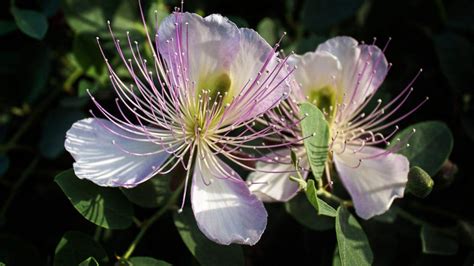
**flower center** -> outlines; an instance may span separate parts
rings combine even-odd
[[[208,97],[211,97],[211,101],[216,100],[221,94],[223,98],[224,104],[231,100],[229,94],[231,88],[232,82],[230,77],[228,73],[221,73],[213,75],[207,76],[206,78],[202,78],[198,84],[198,92],[201,93],[208,90]]]
[[[325,115],[327,120],[331,122],[335,113],[336,95],[336,89],[330,86],[324,86],[326,87],[312,89],[308,96],[308,100],[312,103],[316,105]]]
[[[232,97],[229,93],[232,82],[230,76],[226,73],[218,73],[220,74],[211,75],[205,78],[202,78],[197,85],[197,98],[195,102],[195,106],[191,106],[189,115],[186,121],[186,128],[187,136],[191,138],[192,140],[197,141],[211,137],[219,126],[225,105],[232,101]]]

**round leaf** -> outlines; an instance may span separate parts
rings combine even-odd
[[[430,176],[434,176],[441,168],[444,162],[448,159],[453,147],[453,137],[450,130],[444,123],[437,121],[428,121],[415,124],[406,128],[395,136],[394,139],[398,138],[402,140],[407,138],[411,134],[413,129],[417,130],[408,141],[410,146],[399,151],[400,154],[405,155],[410,162],[411,166],[418,166],[425,170]],[[391,146],[396,145],[396,141],[392,141]]]
[[[336,234],[338,245],[338,249],[342,266],[349,265],[372,265],[373,259],[373,255],[366,235],[356,218],[354,218],[346,208],[339,207],[337,211],[336,224]]]
[[[159,176],[151,179],[133,188],[129,189],[122,189],[122,191],[127,198],[132,202],[142,207],[149,208],[155,208],[163,205],[166,201],[172,194],[170,188],[170,182],[172,178],[172,175],[167,175],[161,176]]]
[[[133,206],[121,192],[119,189],[98,186],[89,181],[80,179],[76,177],[72,169],[63,172],[56,176],[55,181],[61,188],[78,212],[85,218],[96,225],[109,229],[124,229],[129,227],[133,221]]]
[[[36,39],[42,39],[46,33],[48,28],[48,23],[46,17],[41,13],[32,10],[20,9],[14,7],[10,10],[15,19],[15,21],[19,29],[27,35]]]
[[[457,253],[458,249],[458,243],[454,239],[450,238],[437,230],[429,226],[425,225],[421,229],[420,235],[422,244],[422,249],[423,253],[427,254],[446,255],[453,255]]]
[[[208,266],[216,265],[217,266],[222,265],[224,261],[226,265],[244,265],[243,249],[237,245],[232,245],[226,246],[217,244],[202,234],[197,225],[192,210],[189,208],[185,208],[181,214],[175,213],[174,220],[175,225],[183,241],[190,251],[200,264]]]
[[[285,204],[285,208],[288,213],[297,221],[304,226],[310,229],[318,231],[328,230],[334,228],[334,218],[328,216],[318,215],[313,206],[309,203],[308,199],[304,195],[300,193],[291,200]]]
[[[86,265],[94,265],[94,261],[104,263],[108,261],[107,254],[103,248],[88,235],[80,232],[71,231],[65,233],[58,244],[55,250],[54,266],[62,266],[79,265],[77,264]]]

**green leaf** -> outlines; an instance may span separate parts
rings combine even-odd
[[[308,29],[315,32],[321,31],[326,29],[350,17],[355,15],[357,11],[364,1],[365,0],[306,0],[303,6],[302,19],[304,26]]]
[[[201,265],[209,266],[218,265],[222,265],[224,261],[226,265],[244,265],[243,249],[237,245],[232,245],[226,246],[217,244],[202,234],[197,225],[192,210],[189,208],[185,208],[181,214],[175,213],[174,216],[174,223],[183,241],[189,250]]]
[[[424,198],[430,194],[432,190],[434,185],[434,181],[432,179],[424,170],[417,166],[415,166],[410,168],[410,170],[408,174],[407,191],[416,196],[420,198]]]
[[[80,232],[70,231],[65,233],[56,247],[53,265],[56,266],[68,266],[81,264],[79,265],[83,266],[90,265],[94,265],[94,261],[102,263],[108,262],[108,258],[107,254],[103,248],[88,235]],[[90,263],[87,264],[88,260]]]
[[[274,20],[270,19],[272,18],[265,17],[258,23],[257,27],[257,31],[268,43],[273,44],[277,42],[277,26]]]
[[[306,195],[309,201],[313,206],[316,210],[319,215],[322,215],[332,217],[336,217],[336,210],[331,206],[324,201],[318,198],[317,193],[315,186],[315,184],[313,180],[308,180],[307,184]]]
[[[289,201],[285,203],[285,210],[297,221],[302,225],[308,228],[313,230],[320,231],[328,230],[334,228],[334,218],[326,216],[318,215],[318,213],[314,211],[314,208],[308,200],[306,196],[300,193]]]
[[[332,266],[342,266],[339,252],[338,247],[336,246],[334,251],[332,263]]]
[[[101,8],[98,3],[92,0],[63,0],[62,3],[64,13],[66,20],[69,25],[76,33],[83,32],[89,32],[106,31],[106,21],[105,16]]]
[[[457,253],[458,249],[458,243],[453,239],[449,237],[437,230],[427,225],[423,225],[421,229],[420,235],[422,244],[422,249],[423,253],[427,254],[446,255],[453,255]]]
[[[109,229],[124,229],[129,227],[133,220],[133,206],[121,192],[119,189],[98,186],[89,181],[80,179],[75,176],[74,171],[71,169],[61,173],[55,177],[55,181],[61,188],[78,212],[85,218],[96,225]]]
[[[88,258],[80,263],[79,266],[99,266],[99,264],[95,258],[91,257]]]
[[[75,36],[73,44],[73,52],[76,59],[79,64],[84,71],[88,70],[89,68],[94,67],[95,71],[99,71],[105,63],[99,49],[96,38],[96,35],[92,33],[80,33]]]
[[[107,25],[107,21],[109,18],[116,37],[121,37],[125,36],[126,31],[137,30],[143,33],[143,26],[139,17],[139,13],[136,2],[131,2],[123,1],[119,2],[110,0],[101,1],[89,0],[63,0],[63,5],[62,5],[65,17],[68,24],[76,33],[85,33],[83,32],[93,33],[97,36],[104,37],[110,37]]]
[[[16,29],[16,25],[15,22],[11,21],[0,21],[0,36],[4,35],[13,31]]]
[[[39,253],[37,249],[32,245],[28,242],[15,236],[3,234],[0,237],[0,261],[7,265],[41,265],[42,261]]]
[[[151,179],[133,188],[127,189],[125,188],[121,189],[125,196],[132,202],[142,207],[149,208],[155,208],[160,206],[166,203],[167,199],[171,196],[172,193],[170,189],[170,182],[173,176],[169,174],[168,175],[160,176]]]
[[[133,257],[128,260],[129,266],[170,266],[173,265],[164,261],[155,259],[150,257]]]
[[[19,9],[12,6],[11,12],[19,29],[27,35],[36,39],[42,40],[45,35],[47,31],[48,27],[48,23],[46,18],[43,14],[33,10]]]
[[[43,122],[42,127],[42,133],[41,138],[39,144],[39,148],[42,155],[47,158],[53,159],[59,156],[64,150],[64,137],[67,131],[72,125],[76,121],[84,117],[84,113],[81,111],[76,109],[64,108],[59,107],[50,111]]]
[[[305,137],[304,144],[311,168],[312,173],[316,180],[320,180],[323,173],[328,152],[329,132],[328,124],[324,117],[324,115],[315,105],[308,103],[303,103],[300,107],[300,115],[305,118],[302,119],[301,124],[303,135]]]
[[[337,210],[336,225],[336,234],[338,245],[338,249],[341,261],[341,265],[371,265],[373,261],[373,255],[367,238],[362,228],[355,217],[353,217],[347,209],[343,207],[339,207]]]
[[[416,131],[408,142],[410,146],[398,152],[406,156],[412,166],[418,166],[425,170],[430,176],[434,176],[441,168],[444,162],[448,159],[453,147],[453,137],[450,130],[443,122],[435,121],[428,121],[415,124],[406,128],[395,136],[394,140],[398,138],[402,140],[407,138],[413,131],[414,128]],[[389,147],[396,145],[397,141],[392,141]]]

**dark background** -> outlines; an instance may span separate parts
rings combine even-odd
[[[393,66],[381,90],[386,95],[397,95],[422,67],[424,71],[414,85],[415,89],[401,113],[406,112],[427,96],[431,99],[415,114],[400,123],[401,128],[424,120],[440,120],[448,125],[454,135],[454,147],[449,161],[459,167],[456,175],[441,173],[434,177],[436,187],[428,198],[421,200],[408,196],[406,200],[396,202],[432,224],[453,231],[459,244],[458,254],[447,256],[422,254],[419,233],[419,226],[402,218],[397,218],[394,223],[383,223],[371,220],[362,223],[374,251],[375,265],[471,265],[474,261],[474,179],[472,170],[474,143],[474,105],[473,101],[474,61],[474,2],[470,0],[414,0],[410,1],[392,0],[297,0],[241,0],[235,1],[199,0],[185,2],[185,10],[202,14],[221,13],[240,25],[258,29],[269,42],[274,42],[285,30],[288,34],[281,46],[287,53],[293,50],[298,53],[316,49],[317,44],[332,36],[347,35],[371,43],[374,36],[381,47],[392,37],[386,56]],[[135,0],[105,1],[16,0],[15,7],[39,11],[46,15],[49,27],[45,36],[40,40],[30,37],[15,28],[8,27],[14,20],[10,11],[11,3],[5,0],[0,3],[0,22],[0,34],[0,205],[2,209],[0,220],[0,257],[17,253],[16,265],[52,265],[55,248],[64,233],[71,229],[94,235],[95,226],[82,218],[53,180],[58,173],[71,167],[73,160],[63,149],[64,134],[73,122],[88,115],[88,109],[93,108],[83,88],[90,88],[104,102],[113,104],[113,97],[95,42],[95,36],[99,35],[107,40],[104,21],[121,15],[116,7],[123,3],[130,8],[124,16],[130,21],[138,22],[138,11]],[[254,247],[245,247],[247,265],[331,265],[336,242],[334,230],[316,231],[305,228],[288,215],[282,204],[271,204],[266,206],[270,214],[268,227],[260,242]],[[179,265],[196,264],[174,227],[171,215],[167,214],[154,225],[139,245],[135,254],[154,257]],[[110,232],[101,241],[111,257],[124,251],[138,231],[133,228]],[[82,33],[70,19],[76,13],[91,7],[102,8],[104,15],[96,20],[101,31]],[[160,2],[169,10],[180,3],[173,1],[143,1],[147,9],[151,4]],[[151,215],[155,210],[136,207],[136,217],[142,219]],[[442,171],[448,172],[453,166],[447,165]],[[459,220],[467,224],[461,228]],[[266,17],[266,24],[260,22]]]

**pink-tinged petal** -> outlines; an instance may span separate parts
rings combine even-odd
[[[272,47],[254,30],[241,27],[240,32],[241,36],[239,50],[235,51],[236,55],[235,60],[231,63],[230,74],[233,83],[231,92],[233,96],[238,96],[237,101],[247,102],[251,98],[251,104],[244,105],[243,108],[235,108],[234,114],[238,117],[243,115],[249,118],[252,118],[265,112],[280,102],[290,91],[290,87],[287,79],[288,73],[288,66],[279,64],[278,54],[274,52]],[[252,95],[252,97],[247,97],[244,95]]]
[[[145,137],[136,135],[120,128],[107,120],[88,118],[79,121],[73,124],[66,134],[65,149],[72,155],[76,162],[73,165],[75,174],[80,178],[89,180],[101,186],[124,187],[133,187],[147,180],[153,176],[154,169],[159,168],[166,160],[170,155],[165,151],[157,153],[154,152],[164,149],[160,146],[149,141],[139,141],[128,139],[133,138],[147,139]],[[151,154],[152,155],[136,155],[139,154]]]
[[[294,165],[291,162],[290,153],[290,149],[283,149],[267,155],[270,159],[271,162],[267,163],[259,161],[256,165],[256,171],[250,174],[247,180],[249,184],[249,188],[251,192],[259,197],[262,201],[269,202],[273,202],[277,201],[286,202],[295,196],[299,190],[299,185],[295,182],[289,179],[290,176],[296,176]],[[298,156],[303,155],[299,166],[305,169],[309,169],[309,164],[304,155],[304,148],[295,152]],[[301,175],[305,178],[307,177],[308,171],[302,171]],[[278,161],[285,162],[278,164],[274,161],[275,157],[278,157]]]
[[[341,154],[334,153],[334,162],[339,176],[352,198],[356,212],[361,218],[368,219],[376,215],[382,214],[389,209],[394,199],[403,197],[406,184],[408,178],[409,162],[406,157],[398,154],[390,153],[385,153],[385,150],[372,147],[364,147],[362,151],[355,153],[352,151],[360,148],[348,146],[345,152]],[[363,158],[376,157],[371,159],[363,159]],[[374,155],[382,154],[377,157]]]
[[[249,245],[253,245],[258,242],[266,227],[267,221],[267,213],[262,203],[255,195],[251,194],[246,184],[229,166],[213,155],[209,154],[212,158],[201,159],[197,158],[192,180],[191,199],[193,211],[199,227],[202,232],[210,239],[220,244],[227,245],[233,243]],[[222,172],[234,173],[232,178]]]
[[[292,55],[289,60],[289,64],[297,66],[297,68],[294,73],[294,77],[302,89],[302,93],[305,97],[310,95],[320,89],[329,87],[335,90],[339,89],[336,78],[340,76],[342,68],[337,58],[333,55],[324,51],[317,51],[315,52],[308,52],[301,56],[297,55]],[[305,98],[298,97],[301,101],[305,101]],[[339,94],[341,92],[335,92]]]
[[[317,51],[323,51],[334,55],[340,63],[342,70],[341,74],[338,78],[340,87],[344,95],[343,101],[346,105],[344,113],[350,115],[363,103],[366,98],[375,93],[384,80],[388,70],[388,64],[383,52],[377,46],[371,45],[359,45],[357,41],[350,37],[343,36],[330,39],[318,46]]]
[[[205,82],[207,77],[218,75],[224,72],[228,72],[231,64],[234,60],[236,52],[239,48],[240,33],[236,25],[221,15],[215,14],[210,15],[204,18],[194,13],[174,13],[163,20],[158,31],[158,41],[159,51],[163,56],[167,63],[176,67],[176,63],[189,67],[188,72],[188,78],[197,84]],[[179,52],[184,55],[182,60],[178,59]],[[174,71],[182,71],[182,69],[176,70]]]

